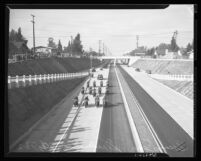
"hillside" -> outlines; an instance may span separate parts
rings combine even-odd
[[[77,78],[77,79],[58,81],[59,82],[41,84],[34,86],[29,86],[22,88],[14,88],[8,90],[8,105],[9,123],[8,128],[9,126],[9,141],[11,145],[13,143],[22,135],[37,121],[41,118],[57,104],[72,91],[82,83],[86,78]],[[10,64],[8,66],[8,75],[14,76],[17,75],[21,75],[54,73],[73,72],[77,72],[89,69],[90,65],[90,59],[62,58],[47,58],[45,59],[32,60],[26,62]],[[102,64],[98,59],[93,61],[93,66],[98,66]]]
[[[12,64],[8,64],[8,75],[12,76],[21,75],[27,75],[50,74],[59,73],[76,72],[88,69],[90,68],[90,59],[84,58],[79,59],[77,58],[45,58],[43,59],[39,59],[26,61],[14,63]],[[101,61],[97,59],[92,60],[92,64],[93,66],[97,66],[101,64]]]
[[[193,86],[193,82],[187,81],[181,81],[171,80],[173,81],[167,80],[156,80],[171,88],[185,96],[193,100],[194,91],[193,88],[194,90]]]
[[[140,59],[135,62],[135,63],[131,65],[132,67],[139,68],[145,70],[151,70],[152,73],[163,74],[193,74],[193,61],[182,61],[174,60],[176,61],[168,60],[158,60],[156,59],[154,60]]]

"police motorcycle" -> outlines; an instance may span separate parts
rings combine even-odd
[[[86,107],[85,108],[89,105],[88,104],[89,99],[87,95],[84,99],[84,103],[82,104]]]
[[[95,103],[96,107],[99,107],[100,103],[100,100],[98,94],[95,98]]]
[[[77,96],[73,98],[73,106],[78,107],[78,96]]]

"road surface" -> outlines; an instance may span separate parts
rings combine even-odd
[[[170,156],[175,157],[192,157],[193,155],[193,140],[173,118],[165,111],[163,109],[139,84],[126,72],[121,68],[120,69],[120,70],[124,78],[128,84],[131,90],[139,103],[147,117],[154,129],[167,152]]]

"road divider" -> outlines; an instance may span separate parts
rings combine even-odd
[[[136,146],[137,152],[144,152],[142,144],[140,140],[139,134],[138,133],[133,119],[131,113],[129,109],[128,104],[126,100],[125,94],[124,94],[122,86],[117,73],[116,69],[115,67],[115,71],[117,78],[118,82],[121,92],[125,108],[128,119],[130,125],[133,138],[134,141]]]

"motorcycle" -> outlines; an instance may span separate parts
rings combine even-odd
[[[103,107],[106,107],[107,106],[106,97],[104,97],[103,100]]]
[[[100,84],[101,87],[103,87],[103,81],[101,81]]]
[[[109,87],[109,82],[107,80],[106,86]]]
[[[96,82],[94,80],[93,85],[93,87],[96,87]]]
[[[83,105],[85,106],[85,109],[88,105],[88,101],[89,101],[88,97],[85,97]]]
[[[84,87],[82,87],[81,93],[84,94]]]
[[[75,97],[73,100],[73,105],[76,107],[78,107],[78,97]]]
[[[87,84],[87,88],[89,88],[89,86],[90,82],[88,80]]]
[[[96,95],[96,90],[94,89],[93,93],[93,97],[97,96]]]
[[[98,92],[100,95],[101,93],[101,87],[99,87]]]
[[[89,90],[89,94],[92,94],[92,87],[90,87]]]
[[[100,102],[98,95],[95,99],[95,103],[96,107],[99,107],[100,103]]]
[[[107,86],[106,88],[106,94],[110,93],[109,92],[109,90]]]

